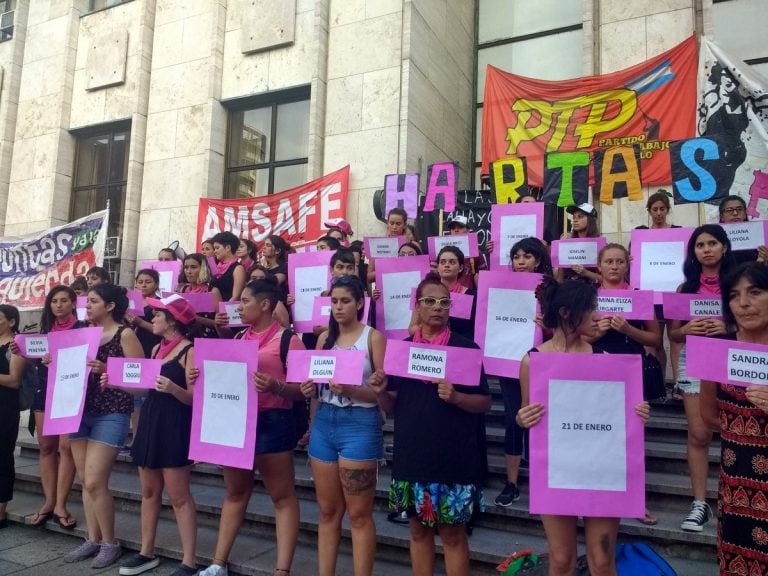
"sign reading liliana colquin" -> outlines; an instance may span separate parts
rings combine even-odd
[[[102,265],[108,221],[107,209],[60,226],[25,236],[0,238],[0,303],[13,305],[20,310],[29,310],[43,307],[47,293],[53,287],[60,284],[69,285],[77,275],[83,275],[92,267]]]

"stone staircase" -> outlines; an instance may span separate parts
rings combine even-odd
[[[717,575],[715,553],[715,522],[711,522],[702,533],[682,532],[678,526],[689,509],[691,500],[685,453],[685,420],[680,402],[672,400],[665,403],[654,402],[651,419],[646,429],[646,486],[648,507],[659,519],[657,526],[646,526],[634,519],[621,520],[620,541],[647,541],[671,562],[680,575],[703,576]],[[503,446],[503,406],[498,388],[492,383],[493,405],[487,417],[487,429],[490,475],[485,491],[487,508],[479,519],[470,539],[472,575],[496,575],[495,566],[508,555],[521,548],[532,548],[539,552],[546,551],[546,543],[539,518],[528,514],[527,468],[520,471],[521,499],[508,508],[495,507],[493,500],[503,486],[505,477]],[[231,559],[230,571],[242,574],[270,574],[274,561],[274,511],[258,475],[246,518]],[[408,552],[409,536],[407,527],[386,521],[392,434],[392,421],[385,423],[385,443],[387,450],[387,465],[381,468],[376,491],[375,518],[377,529],[376,573],[397,576],[410,573]],[[199,521],[198,559],[201,565],[210,562],[215,544],[217,525],[224,494],[222,471],[218,466],[199,464],[193,467],[192,480]],[[302,449],[295,452],[296,484],[301,506],[300,542],[293,568],[293,574],[316,574],[316,545],[318,512],[307,454]],[[127,548],[139,548],[140,488],[138,476],[129,456],[121,454],[115,466],[110,485],[116,501],[118,537]],[[23,522],[24,516],[34,513],[41,502],[37,442],[23,429],[18,442],[16,495],[9,508],[9,519]],[[181,557],[174,517],[169,502],[165,499],[158,535],[158,555],[176,559]],[[350,531],[345,520],[337,574],[352,574]],[[717,496],[716,477],[720,447],[716,440],[710,451],[710,476],[708,498],[714,507]],[[69,509],[81,522],[75,532],[82,535],[83,521],[80,484],[76,483]],[[61,530],[51,522],[48,529]]]

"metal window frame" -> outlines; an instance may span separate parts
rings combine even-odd
[[[309,101],[311,97],[311,87],[307,85],[274,92],[222,101],[222,105],[228,110],[225,162],[224,198],[230,198],[230,179],[232,175],[239,173],[253,170],[268,169],[268,183],[267,196],[275,193],[274,187],[275,169],[283,167],[308,164],[308,156],[304,157],[277,161],[275,157],[277,148],[276,144],[277,136],[277,110],[279,106],[296,102]],[[230,166],[232,133],[232,121],[234,113],[243,113],[250,110],[270,108],[271,114],[270,122],[269,158],[267,162],[246,165]]]

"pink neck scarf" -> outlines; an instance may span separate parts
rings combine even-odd
[[[248,340],[258,340],[259,348],[261,348],[271,340],[280,329],[280,325],[278,322],[274,321],[267,329],[261,332],[256,332],[251,325],[243,335],[243,339]]]
[[[416,330],[413,336],[413,343],[421,343],[445,346],[447,346],[450,336],[450,330],[447,326],[439,333],[429,339],[425,337],[422,332],[422,328],[419,326]]]
[[[226,262],[221,262],[217,263],[216,269],[214,272],[214,277],[219,278],[225,274],[229,269],[231,267],[238,264],[237,258],[234,258]]]
[[[719,275],[710,275],[700,274],[700,284],[699,293],[720,294]]]
[[[184,338],[183,336],[179,336],[171,340],[167,340],[163,339],[160,343],[156,356],[157,359],[165,359],[168,355]]]
[[[73,315],[71,315],[63,321],[56,319],[51,327],[51,331],[54,332],[66,330],[70,329],[74,326],[77,321],[76,317]]]

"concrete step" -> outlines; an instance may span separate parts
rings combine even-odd
[[[649,475],[648,486],[659,485],[669,493],[658,498],[649,498],[648,506],[659,519],[657,526],[646,526],[635,519],[622,520],[620,531],[621,536],[653,541],[663,546],[674,546],[678,548],[677,555],[684,556],[697,553],[698,548],[707,549],[712,554],[716,543],[714,524],[710,524],[699,534],[684,532],[678,527],[689,509],[690,501],[683,483],[670,477]],[[510,552],[505,544],[501,549],[492,542],[525,536],[544,537],[539,517],[530,515],[527,490],[523,489],[520,500],[505,508],[495,506],[492,501],[501,489],[501,483],[494,483],[485,489],[487,510],[477,519],[478,547],[473,546],[473,559],[478,562],[497,563]],[[198,513],[206,515],[208,523],[213,524],[217,521],[224,495],[221,469],[213,465],[199,464],[194,467],[193,490],[198,506]],[[386,521],[388,489],[391,478],[390,470],[383,467],[378,476],[375,505],[379,541],[391,547],[407,546],[407,530]],[[317,533],[317,509],[310,467],[297,458],[295,481],[302,508],[302,531]],[[138,509],[141,500],[139,479],[134,466],[123,460],[113,471],[110,486],[115,497],[125,507]],[[263,531],[274,525],[274,510],[258,476],[246,519],[249,526]],[[23,491],[40,492],[37,459],[20,456],[17,460],[17,484]],[[710,498],[716,498],[716,485],[711,483],[708,490]],[[387,536],[393,530],[403,538],[393,540]],[[75,493],[79,496],[80,486],[76,481]]]
[[[42,561],[47,561],[46,570],[34,574],[78,575],[96,573],[90,569],[88,562],[65,564],[60,560],[64,553],[77,546],[86,533],[83,521],[72,531],[63,529],[51,521],[42,529],[26,528],[35,537],[30,541],[31,547],[23,556],[18,549],[15,564],[32,568]],[[243,528],[239,534],[230,559],[230,574],[272,576],[276,551],[274,536]],[[158,524],[156,554],[167,560],[147,575],[168,574],[178,563],[182,556],[175,519],[164,514]],[[127,509],[118,505],[116,509],[116,534],[126,551],[124,558],[129,555],[128,551],[138,551],[141,542],[140,533],[140,514],[132,508]],[[17,490],[8,509],[8,516],[11,521],[23,524],[26,516],[35,513],[40,503],[40,494]],[[294,574],[317,574],[316,542],[304,539],[297,547],[292,568]],[[211,563],[217,535],[216,525],[201,524],[198,528],[197,560],[201,568]],[[406,576],[411,574],[407,561],[407,551],[403,551],[406,557],[395,562],[377,558],[374,573],[395,576]],[[352,556],[348,545],[339,554],[336,575],[353,576]],[[68,541],[57,540],[57,546],[46,545],[43,553],[40,544],[48,539],[47,531],[69,535]],[[73,500],[69,506],[70,513],[81,519],[85,517],[81,502]],[[0,573],[9,575],[18,573],[5,566],[0,566]],[[109,567],[104,573],[117,574],[116,567]],[[480,568],[476,574],[488,575],[493,573]],[[0,550],[5,541],[0,538]],[[0,551],[0,564],[3,555]]]

